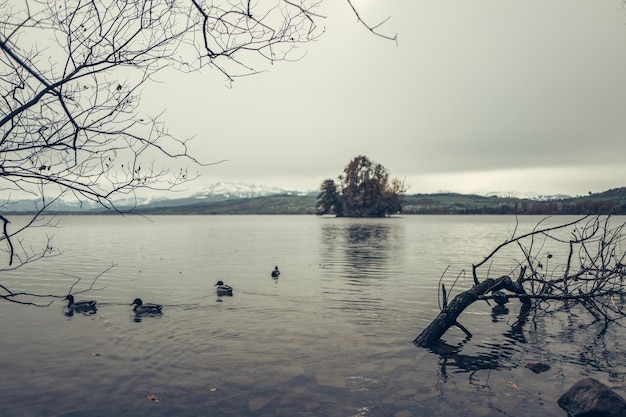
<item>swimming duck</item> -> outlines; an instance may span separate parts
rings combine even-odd
[[[85,312],[86,311],[96,311],[96,300],[87,300],[75,301],[74,296],[70,294],[63,299],[68,301],[67,308],[72,310]]]
[[[225,295],[232,296],[233,294],[233,290],[231,286],[225,284],[220,279],[215,285],[217,288],[217,295]]]
[[[509,302],[509,300],[507,294],[502,291],[498,290],[492,292],[492,295],[494,300],[498,305],[503,306],[507,303]]]
[[[280,272],[277,266],[276,265],[274,269],[271,273],[271,275],[274,279],[275,278],[279,277],[280,273]]]
[[[137,314],[162,314],[162,305],[149,303],[144,303],[140,298],[136,298],[130,305],[134,305],[135,306],[133,310]]]

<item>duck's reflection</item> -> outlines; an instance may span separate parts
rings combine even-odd
[[[81,315],[87,316],[91,316],[96,314],[97,312],[97,308],[93,307],[89,309],[75,309],[67,307],[65,307],[63,313],[66,317],[72,317],[77,313]]]
[[[135,312],[132,316],[132,320],[135,322],[142,322],[144,319],[149,318],[162,318],[163,314],[162,312],[143,312],[139,313]]]
[[[502,317],[508,315],[510,311],[507,307],[503,305],[498,304],[492,308],[491,312],[492,322],[498,322],[502,320],[502,319],[506,319],[506,317]]]

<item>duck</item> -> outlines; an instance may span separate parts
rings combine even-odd
[[[498,290],[492,292],[492,295],[494,300],[498,305],[503,306],[507,303],[509,302],[509,300],[507,294],[502,291]]]
[[[231,286],[224,284],[224,282],[220,280],[215,285],[217,288],[217,295],[223,295],[232,296],[233,294],[233,290]]]
[[[75,301],[74,296],[69,294],[63,299],[68,301],[67,308],[71,310],[80,311],[84,312],[87,311],[95,311],[97,302],[94,300],[87,300]]]
[[[135,306],[133,310],[137,314],[162,314],[162,305],[150,303],[144,303],[140,298],[136,298],[130,305],[134,305]]]
[[[271,273],[271,276],[274,278],[278,278],[280,274],[280,272],[277,265],[274,269]]]

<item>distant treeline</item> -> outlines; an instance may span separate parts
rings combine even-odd
[[[509,214],[532,215],[571,215],[604,214],[622,215],[626,214],[626,200],[624,196],[624,189],[592,195],[567,199],[545,201],[526,199],[489,197],[455,194],[438,194],[405,196],[402,213],[407,214]]]

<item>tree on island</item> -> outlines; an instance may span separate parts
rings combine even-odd
[[[401,196],[407,191],[404,182],[396,178],[390,179],[388,170],[383,166],[370,160],[367,156],[360,155],[354,158],[344,169],[344,173],[338,177],[340,182],[339,186],[331,179],[324,180],[321,186],[317,204],[317,211],[319,215],[334,214],[339,217],[384,217],[401,212],[402,206]]]
[[[188,152],[188,141],[168,133],[160,115],[146,116],[140,106],[141,90],[157,87],[155,77],[167,69],[187,73],[209,69],[221,73],[228,82],[260,72],[262,67],[279,61],[300,59],[297,48],[323,35],[322,16],[316,12],[322,1],[244,0],[218,3],[202,0],[177,1],[157,0],[148,2],[108,0],[92,2],[42,0],[29,2],[0,2],[0,93],[3,109],[0,118],[0,187],[2,191],[0,243],[6,272],[15,270],[35,260],[58,254],[49,241],[37,248],[20,240],[21,233],[34,225],[54,225],[54,220],[44,219],[43,214],[59,199],[72,198],[80,202],[90,201],[115,212],[126,210],[116,203],[119,197],[132,201],[141,189],[171,190],[195,178],[197,174],[188,172],[187,166],[207,165]],[[8,217],[12,202],[26,196],[37,200],[37,213],[28,220],[11,223]],[[0,298],[12,302],[37,305],[30,294],[0,284]],[[359,22],[376,35],[393,41],[397,37],[381,34],[379,24],[367,25],[349,0],[345,0]]]

